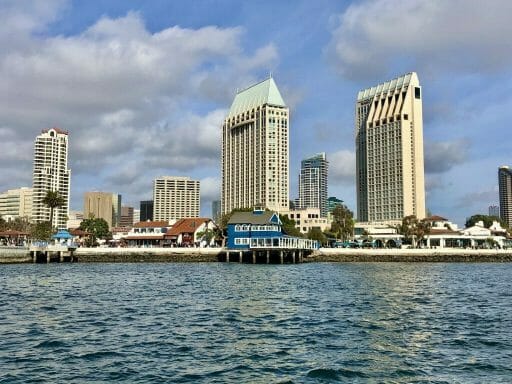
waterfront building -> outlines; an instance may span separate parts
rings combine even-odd
[[[50,128],[52,129],[43,130],[41,134],[36,137],[34,147],[33,180],[33,208],[32,218],[35,223],[50,221],[50,209],[42,202],[48,191],[58,192],[64,201],[64,205],[53,210],[53,216],[52,221],[53,225],[59,229],[65,229],[69,211],[70,183],[71,170],[68,167],[68,132],[62,130],[58,128]]]
[[[134,222],[143,221],[152,221],[153,219],[153,214],[154,204],[153,200],[147,200],[143,201],[140,201],[140,209],[139,220],[134,220]]]
[[[355,117],[356,170],[357,192],[357,217],[359,221],[369,222],[378,221],[401,221],[404,216],[414,215],[419,219],[425,218],[425,201],[422,110],[421,89],[417,74],[413,72],[359,92],[357,97]]]
[[[306,208],[304,209],[297,209],[285,211],[284,210],[281,214],[286,216],[295,222],[295,227],[303,234],[307,234],[311,229],[315,228],[319,229],[323,231],[330,229],[331,225],[331,221],[327,218],[321,215],[320,209],[316,208]]]
[[[489,216],[500,217],[500,213],[499,206],[495,205],[490,205],[488,208],[488,214]]]
[[[227,248],[243,250],[292,249],[296,250],[303,249],[311,250],[319,248],[318,242],[312,240],[287,236],[282,233],[282,224],[278,213],[269,211],[257,210],[250,212],[234,212],[228,223],[228,237]]]
[[[33,188],[23,187],[22,188],[7,190],[6,192],[0,193],[0,216],[5,220],[11,220],[18,217],[26,218],[31,221],[32,214]]]
[[[121,209],[121,214],[119,226],[122,227],[132,227],[134,223],[134,208],[130,206],[122,206]]]
[[[512,170],[507,166],[501,166],[498,170],[499,193],[500,211],[500,218],[512,229]]]
[[[237,208],[250,208],[259,207],[278,212],[288,210],[289,200],[289,110],[282,98],[273,78],[271,77],[237,93],[222,127],[222,213],[228,213]]]
[[[84,218],[102,218],[108,223],[109,229],[119,226],[121,210],[121,195],[108,192],[101,192],[96,191],[92,192],[84,192]]]
[[[200,182],[196,180],[192,180],[188,177],[180,177],[164,176],[154,180],[153,195],[154,208],[153,211],[153,219],[156,221],[165,221],[178,220],[184,218],[194,218],[199,217],[200,205]]]
[[[318,208],[322,217],[327,217],[328,213],[327,199],[328,189],[328,163],[325,152],[324,152],[305,159],[301,161],[301,168],[299,178],[299,209],[314,208]]]
[[[178,220],[167,232],[164,237],[166,246],[174,246],[183,247],[198,246],[202,247],[215,245],[215,237],[213,234],[217,227],[210,218],[185,218],[184,219]]]
[[[129,247],[162,247],[164,244],[164,236],[171,227],[168,221],[140,221],[142,222],[135,223],[133,227],[124,238],[125,241]]]

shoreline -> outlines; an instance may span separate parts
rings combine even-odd
[[[512,250],[460,249],[354,249],[332,248],[322,248],[304,258],[303,263],[320,262],[451,262],[512,262]],[[227,251],[222,248],[79,248],[74,251],[75,262],[84,263],[131,262],[220,262]],[[28,248],[2,247],[0,251],[0,264],[33,263]]]

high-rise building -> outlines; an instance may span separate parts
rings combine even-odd
[[[153,221],[153,216],[154,204],[153,200],[147,200],[145,201],[140,201],[140,210],[139,221],[149,221]]]
[[[140,209],[134,209],[133,214],[133,223],[135,224],[141,221],[140,216],[141,218],[140,213],[141,213]]]
[[[488,208],[488,214],[489,216],[500,217],[500,211],[499,206],[495,205],[490,205]]]
[[[265,80],[237,93],[227,116],[224,121],[222,131],[222,213],[228,213],[237,208],[266,208],[278,212],[288,210],[289,200],[289,112],[272,77]]]
[[[32,217],[33,188],[23,187],[22,188],[9,190],[3,193],[0,193],[0,216],[4,219],[9,220],[17,217],[26,218],[31,221]]]
[[[211,204],[212,209],[211,216],[213,221],[217,223],[218,223],[218,221],[221,216],[221,202],[218,200],[214,200]]]
[[[332,212],[337,206],[343,205],[343,200],[337,198],[333,196],[332,196],[327,199],[328,212]]]
[[[512,170],[507,166],[501,166],[498,170],[499,193],[500,211],[500,218],[508,224],[509,228],[512,228]]]
[[[58,192],[64,201],[64,205],[57,207],[53,210],[53,216],[52,220],[53,226],[59,229],[65,229],[69,210],[70,182],[71,171],[68,168],[68,133],[58,128],[50,128],[52,129],[43,130],[41,134],[36,137],[34,148],[33,181],[33,221],[36,223],[50,221],[50,209],[42,202],[48,191]]]
[[[119,226],[122,227],[132,227],[134,223],[134,208],[130,206],[122,206],[121,209],[121,216]]]
[[[328,163],[325,153],[321,153],[305,159],[301,161],[301,168],[299,178],[299,205],[300,209],[313,208],[319,209],[321,217],[327,217],[328,211],[327,201],[328,187]]]
[[[86,192],[84,195],[84,208],[83,212],[86,219],[91,217],[104,219],[108,224],[109,228],[116,227],[120,225],[121,203],[121,195],[108,192],[101,192],[96,191],[92,192]]]
[[[356,172],[357,188],[357,217],[359,221],[400,221],[404,216],[414,215],[420,219],[425,218],[425,201],[422,110],[421,90],[417,74],[413,72],[392,80],[358,92],[355,115]]]
[[[194,218],[199,217],[200,205],[200,182],[196,180],[192,180],[188,177],[178,177],[164,176],[154,180],[153,197],[154,204],[153,217],[153,221],[167,221],[176,220],[184,218]]]

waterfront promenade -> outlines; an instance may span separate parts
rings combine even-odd
[[[333,248],[321,248],[302,260],[306,262],[512,262],[512,250],[460,249],[455,248],[433,249],[355,249]],[[225,259],[226,250],[221,248],[99,248],[79,248],[74,251],[74,260],[78,262],[208,262],[217,262]],[[32,258],[28,248],[14,247],[1,247],[0,252],[0,263],[32,263]]]

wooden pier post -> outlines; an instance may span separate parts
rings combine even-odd
[[[284,264],[284,257],[282,249],[280,252],[280,264]]]
[[[226,253],[226,262],[229,263],[230,256],[230,252],[228,250]]]
[[[242,263],[243,261],[243,251],[240,251],[239,254],[239,263]]]
[[[252,263],[255,264],[256,264],[256,251],[253,250],[252,253]]]
[[[269,264],[270,262],[270,250],[267,250],[266,253],[266,264]]]
[[[47,263],[50,263],[51,256],[50,255],[50,251],[46,250],[48,251],[45,251],[46,255],[46,259]]]
[[[295,251],[292,251],[292,261],[294,265],[296,262],[296,260]]]

